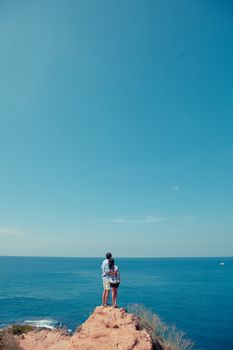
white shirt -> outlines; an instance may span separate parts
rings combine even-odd
[[[102,271],[102,275],[103,279],[105,277],[107,277],[106,272],[106,267],[107,267],[109,262],[108,259],[105,259],[102,263],[101,267]]]

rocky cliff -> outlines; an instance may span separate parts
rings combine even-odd
[[[101,350],[143,350],[164,349],[161,343],[154,344],[148,332],[140,327],[140,321],[135,315],[128,313],[123,309],[118,309],[110,307],[97,307],[88,319],[77,329],[75,333],[71,336],[63,330],[41,330],[37,329],[15,337],[20,349],[27,350]]]

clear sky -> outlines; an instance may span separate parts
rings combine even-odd
[[[233,1],[201,0],[116,0],[74,0],[0,1],[0,255],[91,256],[102,256],[109,249],[116,256],[233,256]]]

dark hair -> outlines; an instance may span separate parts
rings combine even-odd
[[[114,269],[114,264],[115,266],[114,261],[114,259],[110,258],[109,261],[109,269],[112,270]]]
[[[107,254],[106,252],[106,259],[111,259],[112,258],[112,254],[108,252]]]

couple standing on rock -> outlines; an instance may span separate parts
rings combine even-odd
[[[104,289],[102,297],[102,305],[107,307],[108,303],[108,299],[110,291],[111,288],[112,290],[112,304],[114,307],[118,307],[117,304],[117,300],[118,288],[120,284],[120,275],[118,267],[116,266],[113,258],[111,253],[106,253],[106,259],[102,262],[102,266],[101,267],[102,271],[103,287]]]

